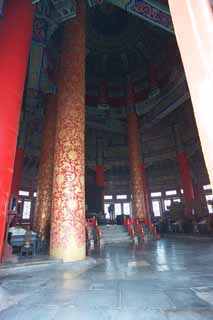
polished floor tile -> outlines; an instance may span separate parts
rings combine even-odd
[[[164,239],[158,242],[153,241],[137,246],[129,244],[123,245],[105,246],[104,251],[96,250],[88,261],[72,265],[68,264],[58,264],[42,269],[29,270],[27,266],[24,271],[14,274],[0,273],[0,320],[64,320],[68,319],[89,320],[115,320],[119,319],[126,320],[206,320],[213,319],[213,276],[212,272],[213,258],[213,240],[195,241],[191,239],[183,240]]]

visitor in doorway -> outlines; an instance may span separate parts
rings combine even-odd
[[[108,210],[110,217],[110,223],[113,224],[114,222],[115,217],[114,212],[114,204],[110,204],[108,208]]]

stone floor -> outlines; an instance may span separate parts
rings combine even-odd
[[[151,242],[136,248],[132,245],[122,245],[106,246],[103,251],[94,253],[97,260],[89,259],[95,263],[75,264],[74,268],[69,265],[54,265],[38,270],[20,272],[16,274],[0,275],[0,320],[46,320],[55,319],[64,320],[68,319],[85,320],[112,320],[116,319],[127,320],[209,320],[213,318],[213,240],[202,240],[198,241],[187,239],[174,240],[170,239],[164,239],[158,242]]]

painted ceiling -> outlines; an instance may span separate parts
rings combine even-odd
[[[166,30],[165,25],[172,27],[167,16],[161,14],[169,11],[164,8],[168,1],[121,1],[103,1],[88,1],[86,28],[86,117],[86,152],[87,170],[94,172],[96,157],[96,144],[97,134],[103,137],[106,178],[108,182],[112,181],[111,177],[128,176],[128,154],[126,132],[126,113],[125,109],[126,83],[127,76],[131,76],[135,92],[135,107],[141,123],[141,134],[155,126],[189,99],[189,95],[183,70],[174,34],[170,30]],[[25,89],[19,136],[19,144],[24,145],[25,151],[25,173],[30,176],[36,176],[39,163],[39,156],[42,132],[42,121],[45,108],[44,103],[44,98],[47,93],[56,92],[57,88],[54,76],[55,70],[59,63],[61,38],[63,33],[63,22],[69,19],[75,18],[75,1],[44,0],[37,1],[32,43]],[[148,14],[146,10],[146,17],[135,13],[131,14],[129,5],[139,6],[142,2],[155,7],[155,20],[147,18]],[[151,160],[146,163],[152,165],[156,155],[155,144],[149,143],[149,150],[145,149],[145,156]],[[107,87],[105,99],[107,103],[107,109],[100,109],[101,84],[104,80]],[[167,159],[174,159],[174,145],[172,151],[168,152]],[[165,138],[158,143],[163,149]]]

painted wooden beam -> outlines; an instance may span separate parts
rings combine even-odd
[[[105,1],[101,0],[88,0],[90,6],[100,5],[106,2],[110,3],[118,7],[151,23],[171,33],[174,33],[173,24],[172,25],[172,20],[169,9],[167,6],[162,4],[155,0],[109,0]]]

